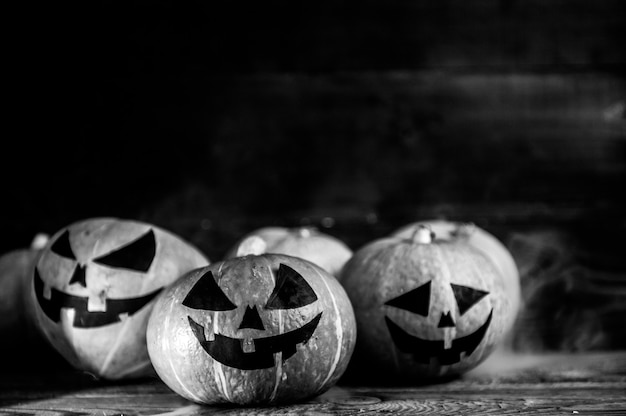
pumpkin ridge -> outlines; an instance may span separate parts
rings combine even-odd
[[[173,375],[178,383],[180,387],[182,387],[189,396],[196,400],[200,400],[200,398],[195,394],[188,389],[180,378],[176,371],[176,367],[172,360],[173,356],[168,353],[167,360],[169,365],[171,369]],[[168,328],[170,324],[170,320],[173,315],[173,311],[175,304],[174,302],[170,301],[169,306],[169,311],[165,315],[164,327]],[[170,337],[163,337],[162,342],[166,343],[165,350],[170,350]]]
[[[269,403],[273,402],[276,398],[278,391],[279,386],[282,380],[283,366],[282,352],[280,352],[280,357],[275,359],[275,365],[276,369],[275,374],[275,382],[271,395],[270,393]],[[282,334],[284,329],[282,325],[282,312],[280,311],[278,312],[279,318],[279,333]]]
[[[126,319],[122,324],[121,329],[117,332],[117,336],[113,345],[109,350],[104,361],[102,363],[100,368],[99,373],[104,375],[108,374],[106,372],[113,358],[117,352],[123,340],[123,336],[128,329],[130,323],[130,319]]]
[[[321,390],[326,384],[335,371],[338,363],[341,357],[342,346],[343,340],[343,329],[340,310],[337,304],[335,296],[325,279],[318,270],[314,268],[315,272],[319,275],[321,280],[324,284],[328,293],[329,293],[333,308],[337,315],[336,323],[336,327],[335,331],[337,335],[337,350],[333,361],[330,369],[322,384],[320,386]]]
[[[279,360],[275,358],[276,367],[275,376],[275,383],[271,394],[270,395],[269,401],[272,402],[275,400],[278,393],[278,389],[280,384],[282,380],[283,366],[282,352],[281,351]],[[284,323],[283,319],[282,310],[278,309],[278,326],[279,328],[278,333],[281,334],[284,332]],[[272,284],[275,286],[277,280],[272,268],[268,261],[267,268],[272,280]]]
[[[220,382],[218,388],[219,391],[221,386],[221,391],[222,395],[227,399],[225,400],[231,401],[230,394],[228,388],[228,384],[225,377],[223,365],[216,360],[213,360],[213,367],[218,376]]]
[[[71,355],[73,360],[79,362],[81,358],[78,353],[78,342],[75,338],[75,333],[72,331],[67,329],[66,325],[69,320],[64,320],[62,314],[60,317],[60,322],[62,326],[64,335],[67,337],[67,341],[71,348]],[[71,313],[71,321],[73,322],[75,318],[75,310],[72,310],[68,313]]]
[[[222,395],[229,401],[231,401],[223,366],[215,360],[213,360],[213,366],[214,370],[217,374],[219,381],[218,390],[221,390]],[[219,326],[218,324],[219,316],[217,315],[218,311],[213,311],[213,317],[212,321],[213,325],[213,331],[214,335],[217,335]],[[225,263],[221,262],[218,267],[216,284],[220,285],[219,284],[223,276],[222,271],[223,267]]]

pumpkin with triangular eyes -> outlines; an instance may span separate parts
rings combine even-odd
[[[500,343],[512,324],[515,311],[507,294],[500,271],[483,252],[461,240],[437,239],[429,228],[419,227],[411,238],[388,237],[375,240],[358,249],[344,268],[341,280],[354,307],[359,337],[347,375],[360,381],[395,383],[420,382],[457,376],[475,367],[486,359]]]
[[[337,280],[320,267],[304,259],[280,254],[257,253],[231,258],[189,272],[159,296],[150,318],[147,331],[148,350],[157,374],[174,391],[188,400],[204,404],[233,403],[242,405],[287,403],[299,401],[321,394],[335,384],[346,368],[355,344],[356,326],[353,310],[345,292]]]
[[[37,327],[50,344],[72,365],[99,378],[110,379],[136,378],[155,374],[148,356],[145,335],[148,318],[156,296],[167,286],[189,270],[210,264],[203,253],[176,235],[149,223],[115,218],[91,218],[73,223],[54,234],[42,250],[30,280],[30,309]]]

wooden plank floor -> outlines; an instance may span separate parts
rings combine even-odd
[[[434,414],[449,415],[480,414],[605,415],[626,414],[626,350],[613,352],[541,355],[513,355],[495,352],[485,363],[459,379],[439,384],[407,387],[337,385],[324,394],[308,402],[286,406],[245,408],[225,406],[203,406],[192,403],[175,394],[158,379],[118,383],[98,381],[84,374],[70,371],[33,373],[3,372],[0,376],[0,414],[15,415],[242,415],[319,415]]]

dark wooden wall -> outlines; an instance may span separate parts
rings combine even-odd
[[[36,232],[52,233],[76,219],[105,215],[142,219],[166,227],[195,243],[216,261],[241,234],[263,225],[313,224],[345,240],[354,249],[411,221],[435,217],[474,222],[502,239],[511,249],[522,272],[528,309],[522,317],[517,345],[521,348],[584,349],[626,347],[621,329],[626,298],[626,212],[626,3],[620,0],[576,1],[419,0],[270,2],[86,2],[69,5],[16,6],[11,84],[17,89],[8,115],[13,150],[4,151],[1,248],[6,250],[27,245]]]

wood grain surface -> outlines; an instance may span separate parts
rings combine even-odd
[[[536,355],[513,355],[503,352],[497,352],[481,365],[461,378],[436,384],[412,386],[353,386],[340,383],[324,394],[306,402],[283,406],[250,407],[208,406],[193,404],[174,393],[158,379],[119,383],[98,381],[85,374],[68,371],[61,372],[5,373],[0,376],[0,415],[126,415],[303,415],[435,414],[440,415],[490,414],[601,415],[626,414],[626,351],[601,353]]]

